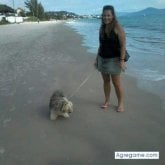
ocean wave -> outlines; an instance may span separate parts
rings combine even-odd
[[[135,76],[138,77],[143,80],[158,81],[165,80],[165,74],[163,74],[155,70],[147,69],[139,70],[141,69],[135,69],[130,72]]]
[[[141,37],[139,38],[135,37],[131,37],[135,39],[133,40],[144,43],[159,44],[160,43],[161,45],[162,41],[154,39],[155,38],[147,38]]]

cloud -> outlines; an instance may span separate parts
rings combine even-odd
[[[11,0],[0,0],[0,4],[5,4],[11,7],[13,7],[13,1],[14,3],[14,7],[16,8],[20,7],[24,8],[25,7],[24,2],[26,0],[13,0],[15,1]]]
[[[157,0],[157,4],[161,9],[162,7],[165,8],[165,0]]]
[[[0,4],[11,4],[9,3],[13,4],[9,1],[11,0],[0,0]]]

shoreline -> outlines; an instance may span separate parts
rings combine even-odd
[[[161,104],[163,109],[165,110],[165,105],[164,100],[165,102],[165,97],[164,92],[157,86],[163,87],[164,82],[165,80],[155,81],[147,80],[143,79],[143,80],[139,77],[136,76],[138,75],[133,75],[130,71],[131,69],[131,67],[128,60],[127,68],[128,67],[125,73],[124,74],[132,79],[135,79],[137,86],[136,84],[137,88],[138,88],[145,91],[146,92],[147,92],[152,95],[154,95],[160,98],[161,102],[162,102]],[[95,59],[95,54],[93,52],[89,51],[88,50],[91,49],[89,46],[83,44],[83,42],[85,39],[85,35],[84,35],[79,32],[73,27],[68,24],[66,26],[70,27],[76,33],[82,37],[82,42],[81,46],[85,47],[87,50],[87,54],[88,53],[92,54],[91,57],[92,55]],[[149,89],[148,83],[152,84],[152,85]],[[154,88],[156,90],[153,90],[153,86]]]
[[[114,88],[112,88],[111,107],[106,112],[99,108],[104,99],[100,73],[93,70],[93,66],[94,58],[92,54],[87,52],[86,47],[82,46],[83,37],[67,26],[63,23],[59,24],[44,24],[44,26],[33,26],[30,28],[25,25],[18,29],[13,29],[9,33],[14,32],[20,36],[25,36],[19,39],[14,35],[10,35],[10,43],[4,44],[0,42],[1,58],[0,72],[2,73],[1,80],[2,83],[0,97],[0,106],[1,104],[0,119],[1,138],[0,145],[0,164],[20,164],[25,165],[32,164],[36,165],[55,164],[69,164],[73,165],[80,164],[85,164],[98,165],[103,164],[108,165],[111,161],[112,165],[117,163],[129,165],[133,164],[138,165],[140,161],[132,160],[114,160],[114,151],[159,151],[161,159],[156,161],[156,163],[164,163],[163,153],[165,152],[164,145],[164,112],[161,107],[161,102],[158,97],[138,88],[135,79],[122,73],[122,78],[125,90],[125,111],[122,113],[116,113],[116,105],[117,101],[114,92]],[[61,88],[67,96],[72,93],[91,72],[94,72],[90,78],[71,99],[74,105],[74,111],[69,119],[59,118],[56,122],[49,121],[49,112],[48,107],[49,99],[53,91]],[[150,164],[154,165],[155,161],[151,160],[141,160],[142,165]],[[6,38],[7,32],[1,31],[3,42],[9,42]]]
[[[135,50],[132,48],[129,52],[131,56],[130,60],[127,63],[127,67],[126,74],[132,77],[134,77],[137,81],[137,85],[139,88],[144,90],[161,98],[162,102],[162,106],[165,111],[165,95],[162,89],[164,89],[165,87],[164,85],[165,81],[164,76],[162,72],[159,67],[157,72],[156,65],[156,64],[153,65],[152,63],[152,59],[146,59],[149,55],[145,54],[144,55],[144,60],[140,57],[139,58],[139,53],[142,54],[142,52]],[[85,34],[89,34],[89,28],[86,29],[86,32],[85,30],[82,26],[82,21],[76,23],[68,23],[68,26],[72,28],[79,34],[83,36],[83,42],[82,46],[87,46],[87,51],[91,53],[95,53],[97,51],[96,44],[97,35],[96,30],[98,25],[97,24],[93,24],[94,28],[93,27],[94,32],[93,33],[95,42],[89,39],[89,37]],[[163,55],[160,59],[158,55],[157,60],[155,58],[156,63],[159,63],[161,60],[161,67],[163,64]],[[143,62],[146,61],[146,66],[148,65],[148,67],[142,67],[145,66],[145,62]],[[152,69],[150,66],[154,65]],[[88,24],[85,24],[85,28],[87,25]],[[128,45],[127,48],[130,48]],[[92,25],[90,28],[92,29]],[[128,43],[129,45],[132,43]]]

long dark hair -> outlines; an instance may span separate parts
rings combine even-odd
[[[103,19],[103,15],[106,10],[110,10],[113,16],[113,19],[110,25],[109,24],[108,33],[107,35],[109,36],[112,30],[114,30],[115,27],[118,22],[116,16],[115,12],[114,7],[110,5],[107,5],[103,7],[102,12],[102,21],[100,29],[100,33],[101,37],[103,37],[105,32],[105,25]]]

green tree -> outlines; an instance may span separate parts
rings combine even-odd
[[[33,17],[36,17],[40,19],[44,18],[44,8],[41,3],[38,3],[38,0],[27,0],[23,3],[25,3],[26,8],[28,8],[30,12]]]
[[[38,6],[38,1],[36,0],[27,0],[24,2],[26,7],[28,8],[30,12],[33,16],[37,17],[37,12],[38,8],[37,10]]]
[[[42,19],[46,16],[45,15],[44,9],[41,3],[38,4],[38,8],[37,12],[38,16],[36,16],[40,19]]]

